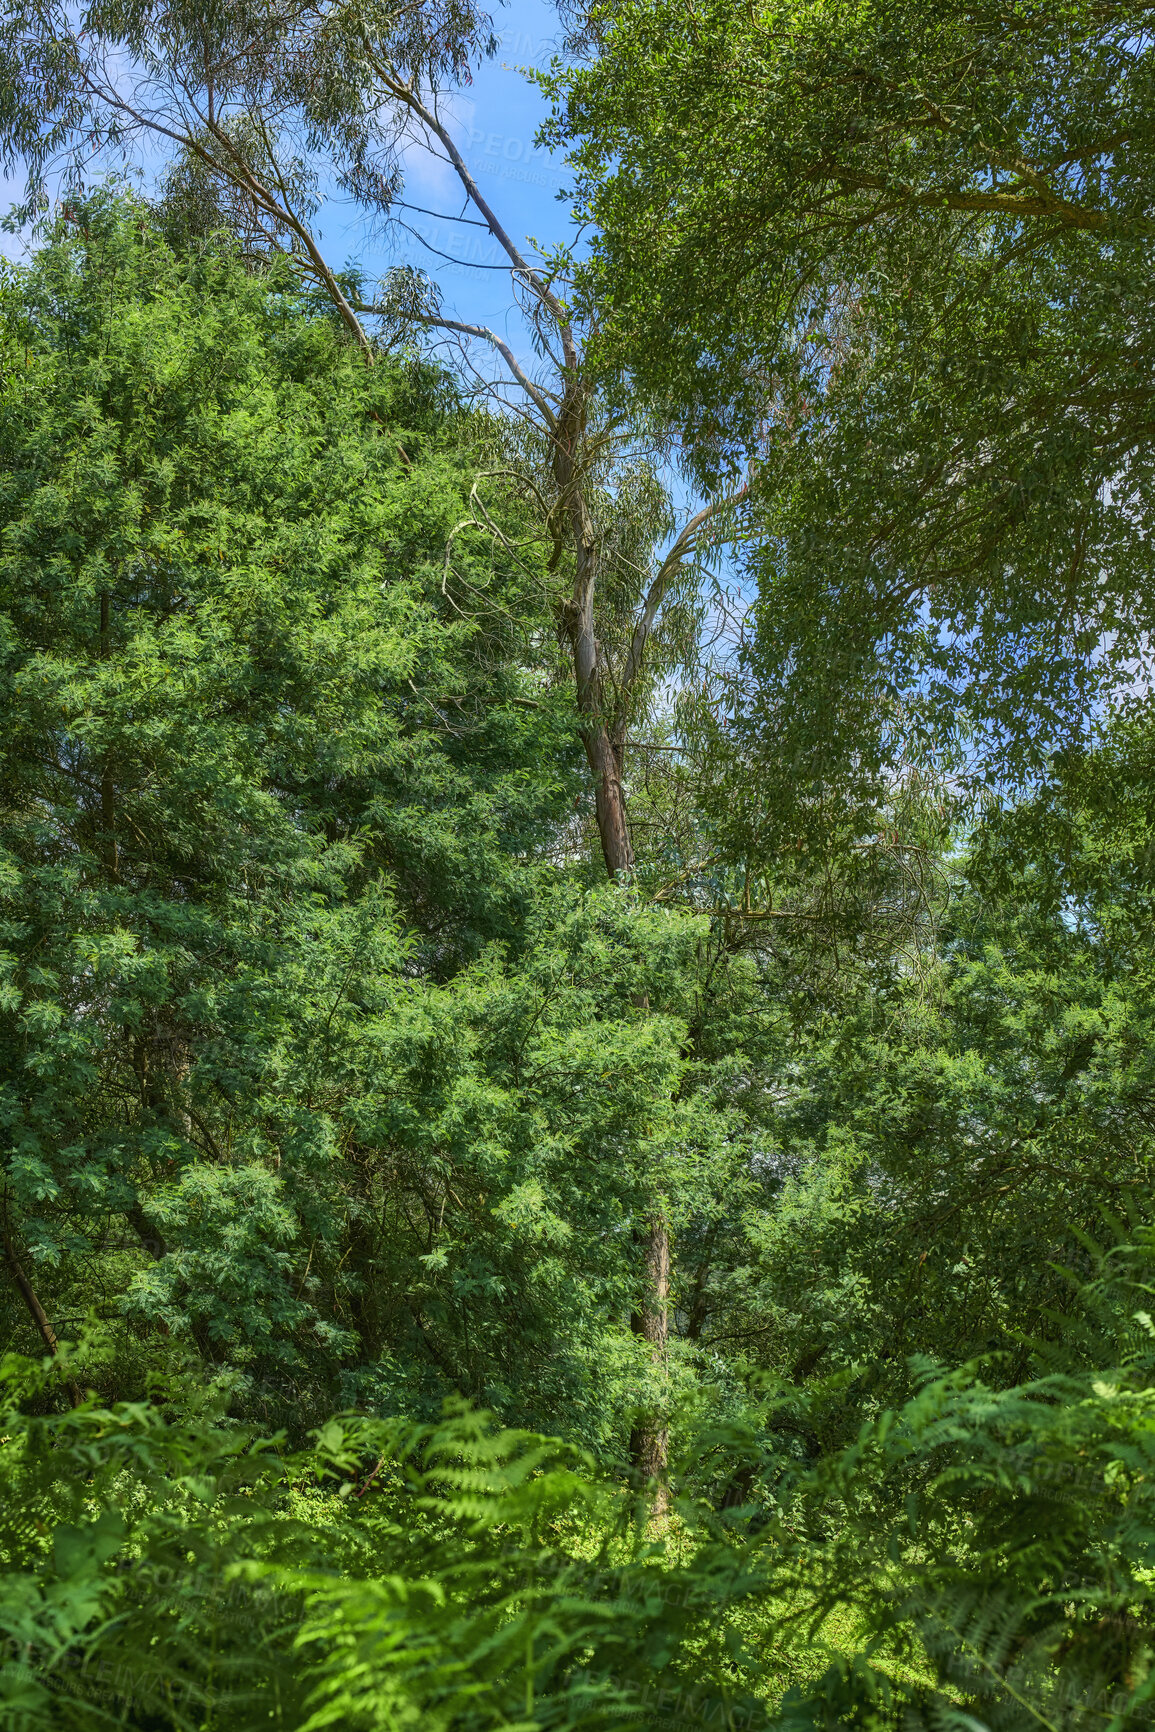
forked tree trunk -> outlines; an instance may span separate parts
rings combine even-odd
[[[579,709],[584,721],[581,734],[593,780],[598,831],[608,876],[613,880],[632,868],[634,860],[622,788],[622,724],[611,730],[601,710],[602,693],[593,618],[594,571],[592,550],[580,532],[576,541],[590,562],[585,570],[579,556],[578,581],[568,614]],[[669,1228],[663,1212],[655,1207],[637,1240],[644,1253],[644,1297],[642,1307],[630,1320],[634,1333],[646,1340],[660,1377],[664,1374],[668,1356],[670,1263]],[[664,1412],[646,1413],[631,1430],[630,1457],[638,1472],[659,1485],[654,1514],[664,1515],[667,1500],[668,1428]]]

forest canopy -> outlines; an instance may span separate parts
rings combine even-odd
[[[0,147],[27,180],[0,293],[0,1728],[196,1729],[909,1728],[1133,1732],[1155,1693],[1152,1157],[1155,1152],[1155,737],[1149,697],[1151,21],[1147,5],[770,2],[761,9],[630,0],[559,16],[541,136],[569,164],[573,225],[531,244],[467,160],[453,99],[496,51],[495,23],[466,6],[18,3],[0,19]],[[403,248],[420,150],[498,257],[509,315],[473,314]],[[323,231],[342,198],[383,238],[383,265],[336,260]]]
[[[584,284],[601,317],[599,343],[647,400],[676,403],[695,466],[706,478],[755,456],[768,519],[750,562],[761,593],[759,670],[786,709],[788,743],[806,759],[820,737],[838,761],[859,734],[876,742],[896,701],[933,734],[964,728],[967,769],[978,781],[1028,779],[1149,671],[1151,473],[1149,264],[1154,120],[1150,52],[1151,7],[1129,4],[883,0],[868,4],[634,5],[598,9],[599,54],[554,81],[557,135],[574,145],[578,195],[596,236]],[[844,723],[830,720],[829,688],[838,688]]]

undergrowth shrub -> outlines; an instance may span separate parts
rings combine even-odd
[[[870,1727],[1129,1732],[1149,1720],[1155,1695],[1155,1394],[1150,1368],[1155,1327],[1141,1304],[1153,1245],[1140,1234],[1089,1296],[1113,1315],[1120,1362],[1108,1373],[1068,1363],[1011,1389],[989,1387],[977,1365],[950,1372],[924,1364],[916,1397],[866,1424],[848,1449],[810,1466],[773,1453],[755,1430],[703,1440],[715,1468],[720,1448],[744,1463],[745,1505],[719,1509],[688,1490],[655,1522],[647,1496],[611,1481],[572,1445],[497,1425],[460,1403],[431,1425],[345,1413],[324,1424],[302,1451],[230,1424],[203,1394],[173,1385],[142,1402],[64,1407],[66,1391],[84,1381],[83,1353],[39,1364],[12,1355],[0,1362],[0,1727],[20,1732],[123,1726],[158,1732],[247,1732],[248,1728],[555,1732],[621,1729]]]

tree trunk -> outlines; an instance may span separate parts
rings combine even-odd
[[[620,727],[611,732],[609,717],[605,714],[602,672],[594,622],[597,558],[595,531],[580,497],[572,508],[572,530],[575,548],[575,577],[573,593],[563,613],[572,651],[580,732],[594,784],[596,818],[607,873],[613,880],[634,865],[624,803]]]
[[[663,1213],[655,1212],[649,1219],[643,1232],[634,1236],[644,1251],[645,1289],[643,1308],[630,1317],[633,1333],[648,1342],[653,1361],[663,1372],[667,1364],[669,1335],[670,1249],[669,1227]],[[659,1482],[655,1513],[664,1514],[667,1496],[665,1479],[668,1463],[668,1424],[665,1412],[657,1411],[642,1416],[631,1432],[630,1453],[633,1464],[647,1479]]]
[[[584,433],[585,403],[580,391],[567,403],[554,438],[554,471],[560,497],[567,502],[575,559],[574,588],[562,614],[572,651],[580,732],[594,783],[596,817],[604,861],[611,880],[631,871],[634,861],[622,786],[622,749],[625,732],[624,693],[618,698],[616,713],[607,709],[601,656],[595,630],[594,609],[598,564],[596,531],[581,493],[581,478],[572,459]],[[656,1205],[638,1242],[644,1244],[645,1292],[642,1311],[632,1317],[633,1331],[646,1340],[661,1376],[668,1356],[670,1261],[669,1227],[661,1210]],[[639,1472],[659,1485],[653,1513],[663,1516],[667,1501],[668,1427],[664,1411],[644,1415],[631,1431],[630,1456]]]
[[[596,819],[604,858],[609,876],[613,879],[632,868],[634,859],[626,817],[621,779],[621,754],[603,724],[583,730],[581,735],[594,782]]]
[[[28,1311],[50,1355],[55,1358],[58,1353],[58,1339],[51,1323],[17,1255],[9,1227],[6,1201],[0,1221],[0,1236],[5,1260]],[[80,1389],[73,1379],[67,1379],[66,1384],[73,1407],[81,1406],[83,1398]]]

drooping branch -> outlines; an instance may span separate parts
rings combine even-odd
[[[549,392],[531,380],[518,361],[510,345],[489,327],[431,314],[415,313],[411,315],[415,322],[429,329],[441,329],[488,342],[500,356],[513,378],[538,409],[550,430],[555,426],[555,413],[549,401],[558,402],[557,393]],[[358,302],[356,310],[365,316],[386,317],[386,309],[371,304]]]
[[[212,174],[220,175],[251,200],[254,206],[290,232],[305,255],[310,270],[322,284],[342,320],[369,362],[374,358],[372,344],[320,249],[307,223],[302,220],[285,197],[278,199],[243,156],[217,119],[194,110],[204,131],[216,141],[220,154],[214,154],[190,126],[178,131],[158,117],[136,108],[113,85],[102,87],[86,79],[87,90],[111,109],[123,115],[136,128],[166,140],[198,159]]]
[[[663,559],[648,589],[633,631],[625,662],[617,683],[624,698],[628,698],[641,670],[656,618],[672,582],[696,547],[701,531],[721,512],[737,506],[748,493],[748,487],[744,486],[734,494],[724,499],[710,502],[689,520]]]

